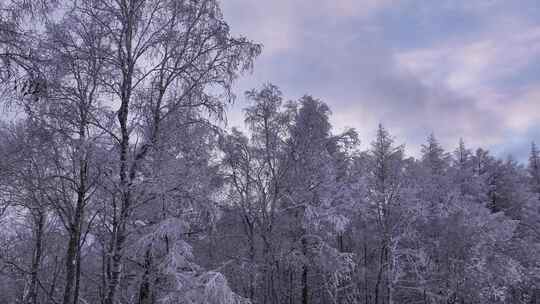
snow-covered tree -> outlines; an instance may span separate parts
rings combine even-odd
[[[531,184],[533,189],[536,193],[540,193],[540,152],[537,147],[534,141],[531,145],[531,149],[529,157],[528,167],[528,171],[530,176]]]
[[[461,139],[453,153],[446,152],[432,133],[416,157],[410,157],[381,124],[369,148],[362,150],[355,130],[340,132],[333,129],[329,104],[307,94],[292,102],[272,83],[245,93],[244,126],[226,129],[226,105],[234,99],[234,82],[242,73],[250,70],[262,47],[242,36],[233,36],[216,0],[0,0],[0,103],[15,114],[8,122],[0,121],[0,303],[30,304],[146,304],[169,303],[198,304],[324,304],[386,304],[409,303],[440,304],[536,303],[539,299],[540,213],[540,151],[532,144],[528,166],[510,157],[503,160],[484,149],[470,150]]]

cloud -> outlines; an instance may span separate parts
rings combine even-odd
[[[228,0],[222,2],[222,9],[234,32],[239,32],[265,44],[265,56],[286,51],[299,46],[303,35],[309,35],[311,30],[308,24],[315,22],[328,24],[340,21],[345,18],[367,19],[380,10],[392,4],[396,5],[400,0],[320,0],[316,1],[308,0],[276,0],[268,1],[246,0]]]
[[[540,26],[522,26],[511,32],[495,33],[477,40],[452,42],[446,45],[402,52],[395,55],[396,60],[400,66],[422,81],[425,85],[434,88],[442,88],[463,96],[467,101],[469,107],[477,107],[476,113],[483,117],[487,112],[492,118],[487,121],[477,119],[477,115],[469,115],[476,111],[465,111],[470,114],[465,116],[470,124],[478,125],[478,128],[472,128],[465,133],[474,139],[475,143],[491,145],[502,144],[508,140],[508,131],[518,134],[525,134],[540,118],[540,86],[534,78],[527,80],[533,84],[519,86],[512,82],[528,67],[536,62],[540,56]],[[485,124],[489,128],[480,128],[480,124]]]
[[[366,0],[362,1],[354,0],[324,0],[319,3],[321,12],[325,15],[333,15],[339,17],[369,17],[381,10],[390,6],[391,5],[397,5],[400,1],[384,0]],[[313,7],[313,1],[304,1],[305,7]]]
[[[526,133],[540,122],[540,85],[539,84],[532,86],[523,88],[520,92],[516,92],[510,96],[504,96],[505,100],[511,100],[507,102],[501,101],[497,102],[498,110],[501,114],[504,113],[504,122],[506,127],[518,134],[522,134]]]
[[[500,78],[511,78],[540,55],[540,26],[517,29],[513,32],[490,36],[483,39],[472,41],[461,41],[446,45],[407,51],[396,54],[396,58],[399,64],[424,80],[428,84],[435,85],[441,83],[454,90],[470,92],[483,87]]]
[[[523,0],[519,4],[494,0],[428,2],[412,0],[389,1],[323,0],[318,1],[298,0],[278,0],[270,1],[230,0],[225,3],[225,14],[233,30],[265,44],[263,55],[256,62],[254,74],[238,82],[239,93],[267,81],[278,84],[288,98],[295,99],[307,93],[326,101],[333,111],[333,122],[338,130],[348,127],[356,127],[365,143],[372,139],[378,122],[384,122],[400,142],[407,142],[408,150],[417,155],[420,145],[429,133],[434,132],[447,149],[453,149],[461,136],[472,146],[481,146],[507,152],[513,149],[502,148],[511,136],[521,137],[519,142],[525,142],[539,118],[536,108],[540,108],[540,75],[536,74],[540,63],[540,12],[534,13],[535,1]],[[240,115],[235,114],[233,124],[240,124]],[[235,109],[244,107],[240,100]]]
[[[265,55],[270,55],[280,51],[286,50],[295,46],[295,30],[297,26],[292,2],[280,1],[279,0],[274,3],[269,1],[231,0],[227,0],[222,2],[222,11],[231,28],[234,33],[240,33],[265,45]]]

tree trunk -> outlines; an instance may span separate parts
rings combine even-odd
[[[30,274],[30,278],[29,289],[27,296],[24,302],[31,304],[37,304],[38,288],[38,274],[41,261],[42,251],[42,242],[44,225],[45,219],[45,215],[40,211],[34,216],[35,226],[35,245]]]
[[[130,139],[128,123],[128,115],[131,96],[133,71],[134,68],[131,56],[131,41],[133,33],[132,23],[134,16],[129,14],[125,29],[127,36],[125,40],[125,45],[128,56],[125,60],[126,70],[123,74],[123,79],[121,87],[121,104],[117,115],[120,127],[121,135],[120,149],[119,186],[121,190],[121,204],[118,217],[114,219],[113,226],[113,234],[111,240],[111,247],[110,254],[112,258],[110,269],[111,269],[111,276],[108,285],[107,295],[105,300],[105,304],[114,304],[121,271],[121,265],[123,254],[123,248],[125,240],[126,224],[131,203],[131,176],[135,175],[135,167],[136,163],[139,159],[139,155],[136,156],[131,168],[128,164],[129,154],[129,143]]]
[[[385,250],[385,246],[382,246],[380,253],[379,266],[378,274],[377,275],[377,279],[375,287],[375,304],[379,304],[380,292],[380,287],[384,270],[384,260]]]
[[[70,230],[70,237],[68,243],[67,251],[65,260],[66,274],[66,280],[64,290],[63,300],[62,304],[70,304],[75,301],[74,294],[75,287],[76,283],[77,269],[77,261],[79,242],[78,232],[78,228],[72,227]]]
[[[79,300],[80,284],[81,264],[81,251],[79,246],[78,252],[76,258],[76,266],[75,283],[75,287],[73,299],[73,304],[78,304]]]
[[[118,216],[115,214],[116,219],[113,219],[113,234],[111,239],[110,254],[113,261],[109,260],[110,266],[110,277],[107,289],[107,294],[105,300],[105,304],[114,304],[121,271],[122,253],[125,240],[126,224],[131,202],[131,185],[130,178],[128,173],[129,135],[127,117],[128,119],[128,108],[130,97],[131,77],[126,75],[123,86],[122,99],[122,103],[118,114],[118,118],[120,125],[121,132],[120,155],[120,166],[119,171],[121,195],[121,204]]]
[[[152,261],[150,248],[146,250],[145,256],[145,260],[144,265],[145,269],[139,289],[139,297],[138,304],[153,304],[154,302],[151,285],[151,269]]]
[[[302,242],[302,252],[304,256],[304,263],[302,269],[302,304],[309,304],[309,298],[308,273],[309,275],[308,263],[307,258],[308,260],[308,250],[307,245],[303,240]]]
[[[253,230],[251,227],[250,231],[251,230],[249,238],[250,245],[249,246],[249,256],[251,265],[253,268],[250,272],[249,293],[249,298],[253,300],[255,295],[255,267],[254,269],[255,263],[255,248]]]
[[[308,268],[306,263],[303,267],[302,274],[302,304],[309,304],[309,298],[308,279]]]
[[[387,266],[386,269],[387,297],[387,303],[389,304],[393,304],[392,293],[393,295],[393,284],[392,279],[393,281],[392,275],[393,269],[391,253],[389,248],[387,247],[385,251],[385,256],[386,262],[385,262]]]
[[[62,304],[78,303],[78,296],[75,291],[77,289],[78,273],[77,269],[78,265],[78,260],[80,253],[80,245],[82,221],[83,217],[84,193],[85,184],[82,183],[79,189],[75,214],[69,228],[69,239],[67,249],[65,262],[66,272],[66,279]]]
[[[368,266],[367,249],[367,245],[365,239],[364,240],[364,286],[365,300],[365,304],[368,304],[369,302],[369,290],[367,272],[368,274]]]
[[[73,231],[70,231],[70,236],[67,248],[66,258],[65,259],[66,275],[63,299],[63,304],[71,304],[73,284],[74,282],[76,261],[75,259],[76,251],[75,247],[77,246],[76,239]]]
[[[122,255],[121,252],[123,247],[124,241],[124,228],[122,228],[123,224],[116,228],[116,233],[114,233],[112,243],[112,248],[110,252],[111,256],[108,261],[110,272],[106,294],[105,299],[105,304],[115,304],[116,292],[119,281],[121,270]]]

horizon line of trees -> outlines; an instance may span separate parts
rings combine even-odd
[[[279,88],[271,83],[245,93],[244,130],[221,128],[234,81],[252,67],[263,46],[246,38],[231,35],[217,0],[8,0],[0,3],[0,84],[3,104],[23,114],[13,122],[0,122],[0,303],[49,304],[152,304],[165,303],[188,304],[487,304],[495,303],[536,304],[540,302],[540,150],[532,143],[528,164],[497,158],[482,148],[472,151],[461,140],[454,151],[445,151],[432,133],[421,147],[420,157],[409,157],[388,130],[380,124],[371,145],[362,151],[355,129],[333,133],[328,104],[309,95],[287,102]]]

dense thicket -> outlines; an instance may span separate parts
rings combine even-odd
[[[242,37],[232,37],[216,0],[155,0],[27,1],[13,0],[0,3],[0,70],[3,103],[20,116],[0,125],[0,303],[56,304],[101,303],[204,303],[321,304],[325,303],[406,304],[540,303],[540,151],[533,143],[528,164],[498,159],[484,149],[470,150],[461,140],[454,151],[444,151],[434,135],[428,136],[418,158],[408,157],[404,148],[380,125],[367,150],[360,149],[358,135],[351,129],[338,134],[332,129],[328,104],[308,95],[294,101],[285,101],[279,88],[269,83],[246,93],[245,124],[241,129],[220,129],[235,78],[251,67],[262,46]]]

